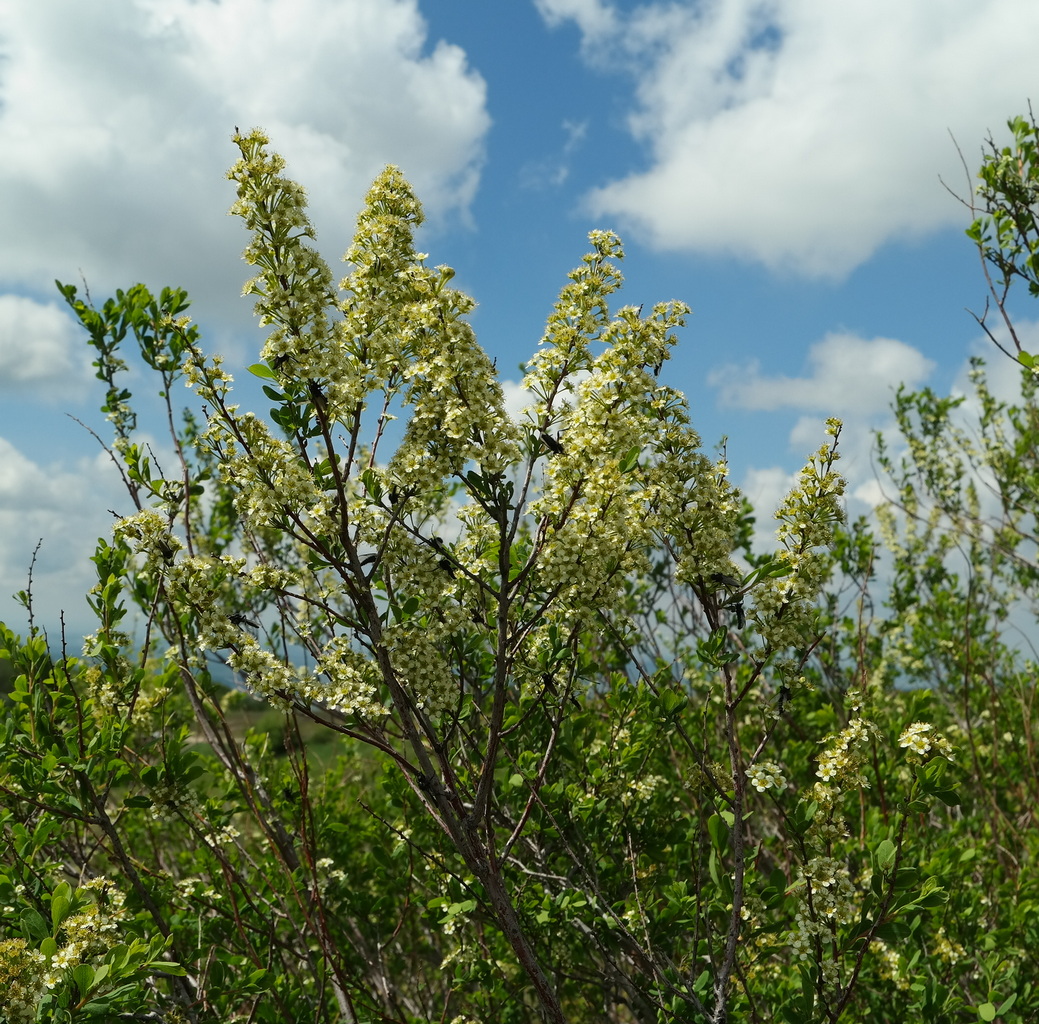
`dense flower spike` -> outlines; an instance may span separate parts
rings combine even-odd
[[[277,325],[262,354],[270,362],[289,362],[291,371],[300,375],[322,377],[323,362],[328,359],[329,313],[335,298],[331,272],[316,250],[303,241],[315,236],[306,213],[306,197],[301,185],[281,175],[285,160],[265,149],[269,140],[263,132],[255,130],[245,135],[234,136],[243,156],[227,174],[238,185],[238,198],[230,212],[242,218],[254,236],[243,256],[247,263],[258,267],[258,274],[246,283],[242,293],[257,295],[256,310],[262,324]]]

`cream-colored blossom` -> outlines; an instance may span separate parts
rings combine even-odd
[[[779,765],[771,761],[763,761],[754,765],[746,771],[746,775],[755,789],[760,793],[770,788],[783,789],[786,785],[786,780]]]
[[[899,747],[908,748],[911,760],[922,761],[935,754],[939,754],[951,760],[953,755],[952,745],[945,736],[935,731],[933,724],[924,722],[914,722],[903,731],[899,740]]]
[[[37,1019],[37,1007],[47,990],[46,976],[47,960],[40,952],[30,947],[25,939],[19,938],[0,939],[0,1016],[14,1024],[27,1024]]]
[[[817,775],[823,783],[830,784],[839,789],[848,786],[869,788],[869,782],[861,769],[868,759],[869,747],[874,730],[872,723],[862,718],[855,718],[835,737],[831,738],[825,750],[819,755]]]
[[[824,563],[819,554],[832,543],[834,526],[844,520],[844,512],[841,500],[845,486],[844,478],[833,468],[840,455],[837,450],[840,428],[839,420],[827,420],[826,432],[833,439],[810,456],[795,485],[774,514],[779,523],[776,535],[782,546],[776,556],[777,565],[785,569],[784,573],[768,577],[754,591],[751,618],[766,648],[772,650],[803,647],[814,640],[816,625],[815,599],[824,580]]]

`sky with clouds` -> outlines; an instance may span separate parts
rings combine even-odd
[[[39,616],[52,628],[62,607],[72,633],[91,627],[81,594],[92,584],[90,553],[127,501],[90,430],[105,431],[87,349],[52,282],[87,283],[95,302],[136,282],[185,287],[210,349],[225,352],[231,370],[254,361],[262,339],[242,292],[244,231],[225,213],[235,197],[225,174],[236,155],[230,139],[235,127],[262,126],[308,191],[321,249],[332,263],[345,251],[364,191],[383,164],[398,163],[415,186],[429,216],[419,244],[479,301],[473,325],[508,379],[534,350],[552,300],[585,249],[588,229],[613,227],[627,243],[625,303],[685,299],[695,312],[664,377],[688,394],[695,424],[710,446],[726,436],[735,479],[764,505],[779,498],[804,455],[819,445],[826,416],[843,416],[852,490],[863,503],[873,494],[869,431],[886,426],[892,390],[898,385],[956,388],[970,355],[988,351],[967,309],[982,309],[986,293],[976,254],[963,234],[969,214],[950,192],[968,195],[985,137],[1005,138],[1005,120],[1028,109],[1039,21],[1035,0],[648,0],[519,0],[495,6],[444,0],[82,0],[0,0],[0,620],[24,630],[24,614],[8,596],[23,587],[38,542],[33,584]],[[144,377],[130,383],[148,401]]]

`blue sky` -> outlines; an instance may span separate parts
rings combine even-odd
[[[552,301],[584,251],[588,229],[615,228],[627,243],[625,303],[685,299],[695,312],[663,377],[686,393],[707,447],[726,434],[733,476],[763,506],[776,502],[831,415],[843,417],[854,511],[879,497],[869,460],[871,430],[887,427],[891,390],[901,383],[957,388],[970,354],[987,351],[966,308],[982,309],[986,293],[976,254],[963,234],[968,214],[941,185],[970,192],[952,136],[974,172],[989,131],[999,139],[1033,94],[1039,7],[1033,0],[732,0],[631,3],[589,0],[145,0],[0,2],[0,619],[22,631],[25,617],[8,595],[24,587],[32,550],[42,537],[34,581],[38,619],[52,629],[63,607],[72,637],[91,625],[82,596],[92,581],[89,553],[127,503],[98,445],[66,412],[104,433],[100,394],[81,335],[59,305],[52,281],[86,279],[95,301],[136,282],[187,287],[210,348],[225,353],[232,372],[254,361],[262,340],[241,290],[245,233],[225,213],[234,196],[224,174],[234,157],[233,127],[263,126],[309,193],[322,251],[338,265],[367,184],[387,161],[401,165],[425,202],[429,221],[419,244],[479,301],[473,323],[507,379],[534,350]],[[147,403],[150,389],[140,377],[130,387]]]

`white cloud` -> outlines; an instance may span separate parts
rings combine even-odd
[[[602,39],[616,32],[619,24],[617,14],[613,8],[602,0],[534,0],[535,6],[550,27],[557,27],[570,18],[579,26],[586,48]]]
[[[523,382],[503,378],[500,382],[502,387],[505,410],[515,423],[525,421],[539,404],[539,400],[535,394],[523,386]],[[580,384],[589,378],[590,370],[579,370],[571,373],[561,388],[560,394],[572,401]]]
[[[903,382],[910,391],[922,388],[935,365],[914,348],[892,338],[866,340],[847,334],[830,334],[809,351],[809,373],[802,377],[763,376],[757,363],[746,369],[728,365],[710,375],[709,382],[720,389],[721,403],[762,412],[789,409],[801,412],[788,435],[790,448],[804,458],[825,441],[823,418],[834,414],[846,423],[839,441],[840,461],[837,468],[847,479],[846,501],[850,519],[896,497],[892,481],[879,478],[875,458],[875,432],[882,432],[889,455],[896,464],[908,450],[890,411],[896,386]],[[741,487],[759,513],[754,542],[761,548],[773,543],[770,513],[796,480],[796,474],[774,466],[765,468],[753,467],[745,473]],[[1012,404],[1021,402],[1021,371],[1018,364],[998,351],[989,338],[979,336],[971,346],[974,355],[984,358],[987,384],[995,399]],[[981,408],[970,379],[972,364],[969,359],[961,365],[949,394],[964,397],[960,406],[951,415],[952,424],[974,437]],[[1039,350],[1039,321],[1019,320],[1014,325],[1021,344],[1029,351]],[[987,474],[974,471],[984,510],[992,515],[999,510],[986,485]],[[1003,327],[994,330],[997,339],[1008,348],[1013,347]]]
[[[998,400],[1019,404],[1021,400],[1021,382],[1022,368],[1016,360],[1005,353],[1015,352],[1015,345],[1005,325],[1000,322],[993,322],[990,326],[993,336],[1005,351],[1000,351],[989,337],[982,335],[975,339],[971,346],[971,355],[982,359],[984,363],[984,373],[989,390]],[[975,390],[970,378],[973,368],[972,360],[968,358],[959,368],[950,392],[957,396],[966,396],[961,411],[969,418],[976,418],[980,413],[980,406],[974,394]],[[1021,318],[1013,321],[1014,332],[1023,349],[1032,353],[1039,352],[1039,321]]]
[[[757,527],[759,531],[763,529],[769,536],[773,536],[777,524],[771,517],[783,499],[796,483],[797,475],[776,466],[766,468],[752,468],[746,473],[741,488],[744,494],[754,507],[758,518]]]
[[[157,288],[167,284],[187,287],[213,326],[246,323],[252,307],[238,298],[247,271],[238,258],[247,238],[241,224],[224,216],[235,195],[224,173],[237,154],[230,140],[234,127],[263,126],[288,161],[288,173],[307,185],[325,256],[336,261],[349,244],[354,217],[367,186],[387,161],[402,165],[434,219],[465,215],[477,185],[488,121],[484,83],[457,46],[429,43],[416,0],[114,0],[103,5],[51,0],[46,3],[5,5],[0,64],[0,147],[5,216],[0,252],[0,281],[41,293],[55,277],[76,281],[81,269],[97,294],[142,280]]]
[[[922,386],[936,365],[911,346],[892,338],[865,339],[849,333],[830,333],[809,349],[805,376],[764,375],[756,361],[745,367],[728,365],[709,374],[708,383],[719,389],[719,401],[724,405],[758,411],[794,410],[800,414],[788,435],[789,447],[804,459],[826,441],[824,420],[831,416],[845,423],[839,441],[840,462],[838,468],[848,481],[849,506],[853,515],[869,510],[880,498],[873,458],[875,430],[891,433],[894,423],[890,410],[896,388],[902,383],[912,390]],[[743,485],[755,506],[769,513],[792,484],[794,476],[774,467],[748,471]],[[760,506],[753,490],[761,490],[766,502]]]
[[[27,626],[26,614],[10,596],[26,588],[34,550],[39,546],[31,587],[38,624],[55,630],[59,611],[64,610],[72,638],[93,627],[84,597],[96,579],[90,558],[98,537],[108,537],[114,520],[108,508],[125,509],[126,497],[107,453],[79,460],[73,467],[63,464],[44,465],[33,461],[0,436],[0,619],[16,632],[24,633]]]
[[[733,407],[765,411],[792,409],[815,412],[827,416],[860,418],[882,413],[890,406],[895,388],[903,383],[912,388],[922,383],[936,365],[909,344],[889,338],[864,339],[853,334],[832,332],[811,347],[808,354],[809,374],[803,377],[763,376],[757,360],[746,366],[729,365],[714,371],[708,377],[709,384],[719,389],[721,404]]]
[[[14,295],[0,295],[0,391],[18,391],[22,396],[28,387],[46,400],[83,391],[91,375],[89,358],[77,323],[54,303],[38,303],[28,298]]]
[[[524,411],[535,404],[537,400],[535,394],[522,386],[522,382],[510,380],[503,380],[500,382],[502,387],[505,411],[514,422],[520,422],[523,418]]]
[[[983,137],[1023,109],[1034,86],[1034,43],[1039,34],[1039,5],[1030,0],[845,0],[841,3],[795,0],[720,0],[648,3],[626,13],[602,0],[536,0],[548,25],[572,19],[583,33],[585,57],[605,69],[625,68],[637,77],[637,107],[628,120],[631,133],[648,149],[649,168],[598,188],[588,199],[596,216],[617,218],[661,250],[733,254],[788,273],[839,278],[867,259],[886,241],[917,239],[938,228],[962,223],[964,211],[940,186],[939,177],[968,192],[950,130],[973,166]]]

